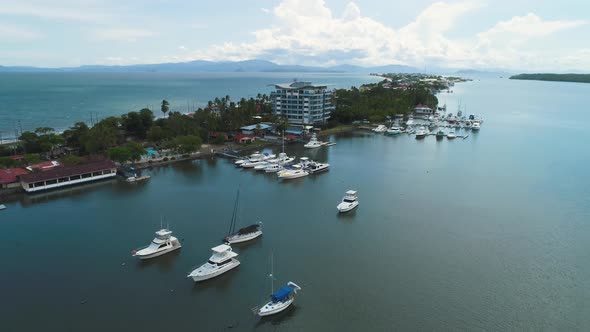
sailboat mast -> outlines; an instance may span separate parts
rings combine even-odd
[[[234,206],[231,222],[230,220],[230,227],[229,229],[228,236],[232,234],[235,229],[235,225],[239,198],[240,191],[238,187],[238,189]]]
[[[274,291],[274,279],[273,262],[273,254],[271,251],[271,272],[270,276],[271,280],[271,295]]]

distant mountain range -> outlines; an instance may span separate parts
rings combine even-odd
[[[307,72],[330,73],[412,73],[422,72],[421,70],[415,67],[400,65],[391,65],[371,67],[364,67],[352,65],[341,65],[325,67],[294,65],[281,65],[265,60],[251,60],[231,62],[226,61],[220,62],[199,60],[187,62],[152,64],[144,64],[120,66],[94,65],[87,65],[76,67],[50,68],[46,68],[22,66],[0,66],[0,72]]]

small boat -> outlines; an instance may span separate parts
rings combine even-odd
[[[326,163],[321,163],[313,161],[309,163],[308,163],[305,169],[306,170],[311,173],[313,174],[329,170],[329,168],[330,164]]]
[[[372,131],[376,132],[377,133],[383,133],[387,131],[387,127],[384,125],[378,125],[377,127],[372,129]]]
[[[401,128],[397,127],[392,127],[388,129],[387,128],[386,134],[389,135],[397,135],[402,133]]]
[[[309,174],[309,172],[303,169],[304,168],[300,165],[293,165],[292,168],[288,169],[284,169],[277,173],[279,179],[293,179],[302,177],[310,175]]]
[[[156,232],[156,236],[150,245],[141,249],[137,250],[133,250],[132,255],[141,259],[147,259],[152,258],[168,253],[177,249],[181,248],[181,244],[176,237],[171,236],[172,232],[168,229],[161,229]]]
[[[449,139],[452,139],[456,138],[456,135],[454,131],[450,131],[447,135],[448,140]]]
[[[273,159],[276,158],[276,155],[272,154],[268,155],[264,155],[262,158],[262,159],[255,161],[250,161],[242,163],[240,166],[244,168],[253,168],[256,166],[266,164],[268,161]]]
[[[333,146],[337,144],[338,143],[332,142],[328,142],[330,143],[326,143],[325,146]]]
[[[283,167],[282,165],[277,163],[278,164],[273,164],[266,167],[264,170],[267,173],[275,173],[283,169]]]
[[[256,152],[247,157],[236,160],[234,163],[236,166],[240,166],[242,164],[247,162],[260,161],[264,156],[264,155],[257,151]]]
[[[234,258],[238,256],[238,254],[232,251],[231,245],[223,244],[212,248],[211,249],[213,253],[207,262],[192,271],[187,277],[191,278],[196,282],[202,281],[216,277],[240,265],[240,262]]]
[[[324,145],[324,143],[317,140],[316,134],[314,133],[310,139],[310,141],[303,146],[306,148],[311,149],[318,148]]]
[[[2,210],[6,209],[6,206],[2,204],[0,204],[0,210]]]
[[[275,292],[274,289],[273,261],[271,255],[271,273],[269,276],[271,280],[271,290],[270,301],[258,308],[253,308],[253,312],[259,316],[263,317],[271,315],[276,314],[283,311],[289,307],[294,301],[297,290],[301,290],[301,287],[294,283],[290,281],[284,286]]]
[[[424,138],[427,134],[427,132],[425,128],[423,127],[421,127],[416,131],[415,136],[416,139],[420,139]]]
[[[140,177],[133,176],[126,178],[126,182],[133,183],[131,182],[136,182],[150,179],[150,176],[146,175],[147,176],[138,176]]]
[[[436,134],[436,139],[439,140],[443,139],[445,135],[445,134],[442,130],[438,130]]]
[[[472,125],[471,130],[474,131],[479,131],[481,127],[479,122],[474,122]]]
[[[262,235],[262,222],[259,222],[240,229],[236,232],[235,229],[237,222],[238,218],[239,196],[239,189],[238,189],[235,202],[231,221],[230,222],[230,228],[227,236],[222,240],[225,242],[231,244],[249,241],[254,239]]]
[[[357,191],[352,190],[348,190],[342,200],[340,204],[337,205],[337,208],[340,213],[348,212],[352,210],[358,206],[359,204],[358,198]]]

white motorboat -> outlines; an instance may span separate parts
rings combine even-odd
[[[397,127],[392,127],[388,129],[387,128],[386,134],[389,135],[397,135],[402,133],[401,128]]]
[[[310,161],[304,169],[313,174],[329,170],[330,164],[326,163],[321,163],[313,161]]]
[[[271,162],[264,162],[264,163],[254,166],[254,170],[259,171],[263,171],[269,166],[275,163]]]
[[[264,155],[257,151],[256,152],[247,157],[236,160],[234,163],[236,166],[240,166],[242,164],[247,162],[260,161],[264,156]]]
[[[415,136],[416,139],[420,139],[424,138],[427,134],[427,132],[425,128],[423,127],[421,127],[416,131]]]
[[[320,141],[318,141],[315,132],[310,139],[310,141],[303,146],[306,148],[311,149],[318,148],[324,145],[324,143]]]
[[[282,165],[277,163],[278,164],[273,164],[266,167],[264,170],[267,173],[276,173],[283,169],[283,167]]]
[[[282,287],[271,295],[271,300],[257,310],[257,314],[262,317],[272,315],[283,311],[289,307],[294,301],[296,292],[302,289],[298,285],[290,281],[286,285]]]
[[[340,204],[337,205],[337,207],[338,211],[342,213],[351,211],[359,205],[357,191],[353,190],[348,190],[342,200]]]
[[[479,122],[474,122],[472,125],[471,130],[474,131],[479,131],[481,127]]]
[[[302,177],[310,175],[309,174],[309,172],[303,169],[304,168],[300,165],[294,165],[289,169],[284,169],[278,172],[278,178],[281,179],[293,179]]]
[[[6,206],[4,204],[0,204],[0,210],[2,210],[6,209]]]
[[[238,190],[231,220],[229,234],[222,240],[225,242],[230,244],[244,242],[254,239],[262,235],[262,222],[259,222],[240,229],[236,232],[235,230],[238,219],[239,201],[239,188]]]
[[[243,163],[240,166],[244,168],[253,168],[259,165],[262,165],[267,163],[268,161],[276,158],[276,155],[272,154],[268,155],[264,155],[261,160],[255,161],[251,161]]]
[[[232,251],[231,245],[223,244],[212,248],[213,253],[207,262],[202,265],[191,272],[187,277],[191,278],[196,282],[202,281],[216,277],[240,265],[240,262],[234,258],[239,255]]]
[[[448,140],[449,139],[452,139],[456,138],[456,135],[454,131],[450,131],[447,135]]]
[[[387,131],[387,127],[384,125],[378,125],[377,127],[372,129],[372,131],[376,132],[377,133],[383,133]]]
[[[149,246],[143,248],[132,252],[133,256],[142,259],[147,259],[152,258],[168,253],[177,249],[181,248],[181,244],[176,237],[171,236],[172,231],[165,229],[161,229],[155,233],[156,235],[152,242]]]

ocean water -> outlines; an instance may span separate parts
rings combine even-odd
[[[481,131],[463,139],[437,141],[431,136],[419,141],[410,136],[388,137],[363,131],[329,138],[338,145],[309,152],[300,145],[287,146],[288,154],[329,162],[332,168],[326,173],[281,183],[273,176],[235,168],[229,160],[217,159],[192,161],[146,171],[153,178],[137,185],[114,181],[35,195],[23,195],[6,202],[8,209],[0,212],[2,228],[0,290],[4,300],[0,304],[3,331],[80,331],[129,330],[158,331],[168,328],[205,331],[375,331],[412,330],[587,331],[590,327],[590,196],[587,166],[590,156],[586,143],[590,137],[585,107],[590,85],[483,78],[456,86],[453,93],[438,96],[453,111],[461,101],[462,107],[485,118]],[[241,264],[239,268],[207,282],[196,284],[185,275],[209,258],[210,250],[226,234],[238,185],[241,189],[239,225],[264,222],[264,235],[253,243],[234,246]],[[270,292],[270,253],[274,256],[275,288],[291,280],[303,287],[290,310],[268,319],[257,319],[249,309],[264,302]],[[179,252],[141,263],[130,256],[132,249],[149,243],[160,224],[160,215],[184,244]],[[358,189],[361,206],[350,214],[338,215],[335,207],[347,189]]]
[[[38,127],[49,126],[61,131],[68,128],[78,121],[84,121],[88,123],[113,115],[119,115],[147,107],[153,110],[156,116],[161,116],[160,104],[163,99],[169,100],[171,111],[188,112],[206,105],[209,100],[228,95],[235,101],[244,98],[256,97],[257,93],[269,95],[272,90],[272,84],[290,82],[294,79],[309,80],[315,83],[328,84],[330,88],[347,88],[380,80],[376,77],[346,74],[286,73],[92,73],[0,73],[0,136],[5,137],[15,137],[15,130],[33,130]]]

